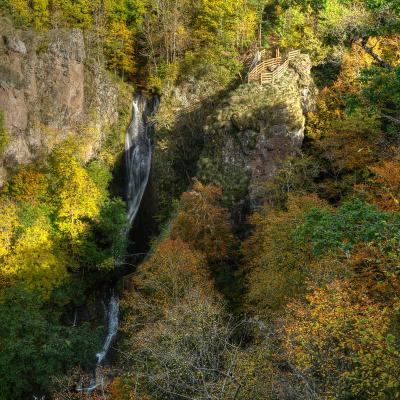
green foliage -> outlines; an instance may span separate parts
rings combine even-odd
[[[214,184],[222,188],[222,195],[221,200],[226,207],[232,206],[235,202],[239,201],[245,197],[247,191],[247,187],[249,179],[248,173],[242,169],[233,167],[229,169],[222,170],[220,166],[215,163],[210,157],[203,157],[199,160],[197,176],[201,181],[207,184]]]
[[[125,206],[122,200],[111,198],[108,188],[111,177],[110,168],[100,161],[93,161],[86,165],[79,159],[79,146],[66,141],[53,152],[50,158],[37,165],[32,164],[22,167],[12,175],[0,198],[0,312],[0,318],[5,325],[0,330],[0,391],[6,400],[45,394],[50,384],[50,378],[80,364],[85,367],[93,364],[93,356],[99,345],[97,332],[85,325],[77,327],[65,327],[61,321],[62,313],[73,304],[78,305],[85,301],[85,291],[91,283],[78,281],[72,271],[89,269],[93,271],[112,270],[125,254],[127,224]]]
[[[364,70],[360,78],[363,85],[363,88],[360,95],[361,106],[367,108],[378,110],[386,124],[388,132],[392,134],[395,133],[400,134],[400,123],[398,116],[400,109],[400,67],[398,67],[393,71],[384,68],[373,67]]]
[[[361,38],[398,32],[399,23],[399,7],[396,1],[370,1],[326,0],[322,1],[316,0],[279,0],[272,3],[275,7],[269,6],[269,10],[275,13],[271,16],[265,16],[267,28],[267,34],[273,36],[273,41],[276,41],[275,35],[277,35],[277,44],[283,47],[293,47],[305,49],[312,57],[313,61],[317,64],[327,57],[334,58],[339,57],[344,47]]]
[[[79,248],[80,260],[81,265],[86,266],[91,269],[108,270],[113,270],[118,262],[122,261],[126,252],[127,244],[127,232],[129,228],[129,224],[126,217],[126,210],[125,203],[120,199],[112,199],[105,202],[102,207],[97,221],[92,226],[92,231],[88,237],[81,243]]]
[[[320,209],[316,208],[305,214],[305,223],[298,227],[295,233],[295,237],[299,244],[304,245],[309,244],[314,254],[318,256],[325,254],[329,251],[339,249],[345,252],[350,251],[354,244],[362,242],[369,242],[387,237],[399,237],[400,233],[400,215],[378,210],[375,206],[366,204],[359,200],[354,200],[345,203],[334,212],[327,209]]]
[[[112,178],[111,170],[110,172],[109,168],[105,164],[98,160],[94,160],[86,167],[88,174],[97,187],[101,194],[103,199],[106,199],[109,193],[108,188]]]
[[[10,139],[9,134],[7,130],[4,125],[4,114],[2,110],[0,108],[0,156],[3,154],[8,144]]]
[[[134,61],[133,56],[134,50],[133,37],[141,22],[147,0],[135,0],[107,1],[103,2],[99,0],[35,0],[31,1],[25,0],[4,0],[0,5],[0,7],[12,16],[17,25],[24,26],[31,26],[39,30],[45,30],[61,26],[80,28],[90,32],[96,46],[96,51],[106,54],[108,67],[124,75],[134,73]]]
[[[69,327],[62,325],[57,314],[34,293],[29,293],[15,287],[6,291],[0,304],[0,318],[2,322],[0,333],[0,388],[2,399],[15,399],[28,398],[34,394],[38,396],[45,394],[50,384],[50,377],[63,373],[66,369],[78,364],[87,367],[93,362],[93,355],[99,344],[99,336],[93,334],[93,330],[89,326]]]

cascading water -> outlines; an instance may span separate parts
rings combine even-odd
[[[119,305],[118,296],[112,295],[110,299],[107,315],[108,322],[107,327],[107,335],[103,345],[102,351],[96,354],[97,361],[97,365],[101,365],[105,358],[111,345],[113,340],[117,334],[119,318]]]
[[[84,387],[81,385],[77,387],[77,391],[91,392],[95,390],[103,385],[103,378],[98,379],[97,373],[97,369],[104,361],[118,330],[119,314],[119,301],[116,295],[112,294],[108,306],[106,318],[107,320],[107,335],[104,341],[103,346],[101,351],[96,354],[96,366],[94,372],[93,378],[90,383],[89,387]]]
[[[126,196],[127,206],[127,217],[131,227],[137,214],[149,179],[151,164],[152,149],[149,135],[152,125],[147,119],[157,110],[159,103],[158,97],[154,97],[151,102],[140,94],[136,94],[132,103],[133,113],[131,123],[126,131],[125,142],[125,153],[127,180],[127,192]],[[119,319],[119,298],[113,293],[110,298],[107,311],[107,334],[103,343],[102,350],[96,354],[96,368],[93,380],[88,388],[77,388],[78,391],[86,391],[90,392],[102,385],[102,378],[99,382],[96,376],[97,367],[103,364],[106,358],[113,341],[117,335]]]
[[[137,93],[132,104],[133,108],[133,118],[127,130],[125,142],[126,167],[128,178],[127,196],[128,212],[128,219],[130,224],[132,224],[138,211],[146,188],[150,173],[151,163],[151,142],[149,136],[149,131],[152,125],[148,123],[147,118],[154,110],[157,106],[156,101],[151,110],[147,99],[141,95]]]

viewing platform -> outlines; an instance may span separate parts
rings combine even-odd
[[[279,49],[276,50],[274,58],[266,58],[266,50],[265,50],[258,51],[252,64],[248,76],[248,83],[256,82],[262,85],[269,83],[273,84],[281,78],[288,68],[290,61],[301,55],[300,50],[294,50],[288,51],[286,55],[282,57]]]

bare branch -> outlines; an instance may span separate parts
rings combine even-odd
[[[391,71],[395,71],[395,68],[384,60],[378,55],[373,51],[373,48],[369,47],[367,43],[368,43],[368,37],[366,37],[362,39],[361,44],[362,48],[382,67],[383,67]]]

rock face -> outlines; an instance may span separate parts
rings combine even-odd
[[[33,160],[48,153],[53,147],[72,134],[87,137],[86,158],[92,157],[100,145],[106,128],[117,121],[118,115],[117,111],[118,91],[101,67],[90,59],[90,70],[85,64],[87,57],[83,32],[77,29],[67,30],[55,30],[45,33],[17,30],[4,18],[0,18],[0,110],[4,115],[5,128],[9,132],[10,140],[6,149],[0,156],[0,186],[4,183],[5,167],[10,168]]]
[[[218,169],[223,170],[225,175],[229,175],[229,171],[233,171],[233,179],[241,179],[240,175],[247,175],[247,190],[251,210],[256,210],[263,198],[263,184],[274,177],[282,164],[288,156],[294,155],[299,151],[303,141],[305,125],[305,114],[313,109],[315,105],[316,89],[311,77],[311,63],[308,55],[301,55],[295,60],[291,61],[290,67],[281,80],[273,85],[244,84],[231,94],[225,102],[207,122],[206,130],[210,138],[210,143],[208,147],[208,158],[218,163]]]

